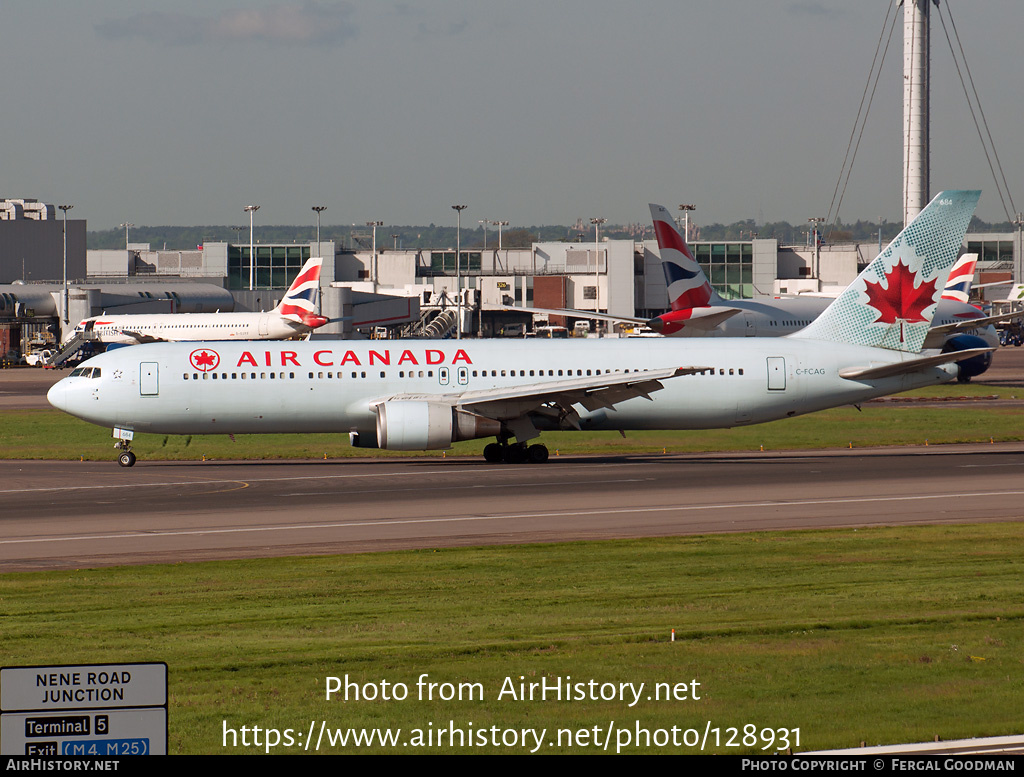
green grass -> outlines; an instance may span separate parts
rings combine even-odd
[[[860,412],[850,406],[756,426],[719,430],[631,432],[624,438],[615,432],[573,432],[545,433],[541,438],[554,455],[589,453],[615,454],[677,452],[804,449],[900,445],[914,445],[1018,440],[1024,438],[1024,414],[1014,407],[1000,407],[998,402],[979,401],[970,407],[917,406],[912,403],[891,404],[867,403]],[[138,434],[132,447],[142,460],[255,459],[370,457],[405,456],[479,455],[488,439],[455,444],[450,451],[394,452],[351,448],[346,434],[237,435],[234,442],[227,435],[175,436]],[[94,426],[55,410],[6,411],[0,430],[0,458],[113,460],[114,454],[110,430]]]
[[[146,661],[167,661],[170,672],[170,747],[174,753],[219,753],[222,725],[308,729],[311,719],[336,727],[393,726],[406,730],[443,726],[558,729],[602,727],[691,728],[745,726],[801,729],[799,750],[1017,733],[1024,727],[1020,646],[1024,643],[1024,609],[1020,581],[1024,566],[1024,540],[1018,524],[772,533],[391,553],[14,574],[0,576],[0,654],[5,665]],[[647,701],[631,707],[616,701],[516,701],[496,698],[506,678],[572,678],[574,682],[699,683],[700,701]],[[406,683],[411,694],[404,702],[324,700],[325,678],[347,676],[358,684]],[[425,672],[433,682],[480,683],[484,700],[415,700],[417,678]],[[593,748],[545,747],[544,752],[588,752]],[[715,752],[754,752],[756,748],[719,746]]]

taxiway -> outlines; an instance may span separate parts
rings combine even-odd
[[[1018,475],[1024,464],[1024,443],[857,451],[559,458],[542,467],[489,465],[472,460],[142,463],[131,471],[102,462],[0,461],[0,572],[255,557],[326,554],[410,548],[561,541],[724,532],[1018,520],[1024,516],[1024,483]]]

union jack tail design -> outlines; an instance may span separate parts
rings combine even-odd
[[[671,308],[676,311],[722,303],[721,298],[712,288],[707,278],[694,258],[684,238],[680,233],[667,209],[660,205],[650,204],[650,209],[662,260]]]
[[[973,282],[978,256],[977,254],[965,254],[957,260],[952,269],[941,298],[947,300],[953,300],[968,303]]]
[[[944,286],[962,244],[967,228],[980,196],[980,191],[946,191],[939,194],[918,215],[822,314],[804,329],[789,337],[828,340],[913,353],[921,351]]]
[[[307,326],[316,327],[327,321],[317,314],[319,303],[319,280],[322,262],[322,258],[318,257],[308,259],[275,310],[281,317]],[[315,322],[320,319],[320,323]]]

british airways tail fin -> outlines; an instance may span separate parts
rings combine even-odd
[[[943,288],[962,244],[969,223],[980,196],[980,190],[946,191],[937,195],[918,215],[824,312],[808,326],[789,337],[835,341],[914,353],[921,350]]]
[[[694,258],[684,238],[679,232],[669,212],[661,205],[649,204],[651,214],[659,248],[672,311],[723,304],[723,300],[712,288],[707,278]]]
[[[941,299],[969,303],[977,262],[979,257],[976,253],[962,255],[956,262],[951,270]]]
[[[279,304],[274,311],[283,318],[314,328],[326,323],[326,319],[318,314],[319,300],[319,280],[323,258],[314,257],[307,260]]]

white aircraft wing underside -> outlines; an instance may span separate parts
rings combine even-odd
[[[678,376],[700,372],[711,367],[692,366],[630,373],[617,372],[550,382],[541,382],[512,387],[436,395],[402,394],[389,397],[379,401],[421,401],[425,399],[447,402],[460,410],[496,420],[508,420],[520,417],[547,404],[558,404],[566,408],[578,403],[590,410],[609,408],[620,402],[639,397],[650,398],[649,394],[664,387],[661,381]]]

